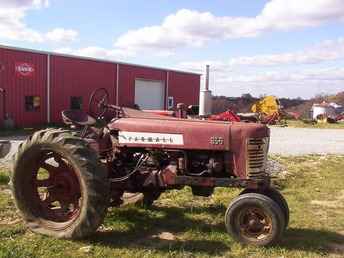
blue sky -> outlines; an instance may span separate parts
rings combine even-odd
[[[0,5],[0,44],[116,60],[187,70],[203,73],[206,64],[211,64],[211,87],[215,95],[238,96],[244,93],[255,95],[272,94],[281,97],[299,97],[308,98],[318,94],[331,94],[344,90],[344,1],[340,0],[252,0],[248,1],[231,0],[193,1],[167,0],[146,1],[140,0],[125,1],[37,0],[1,0]]]

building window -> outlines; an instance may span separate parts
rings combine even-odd
[[[171,96],[169,96],[168,99],[168,109],[173,109],[174,105],[174,98]]]
[[[41,110],[40,109],[41,104],[41,100],[39,96],[25,96],[25,110],[29,112],[33,112]]]
[[[72,96],[70,99],[70,109],[73,110],[81,110],[82,108],[82,97],[78,96]]]

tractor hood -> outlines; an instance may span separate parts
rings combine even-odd
[[[118,133],[119,144],[122,146],[135,147],[168,148],[173,149],[190,149],[197,150],[230,151],[233,143],[242,142],[245,138],[250,137],[261,138],[269,136],[269,129],[265,126],[257,124],[224,122],[220,121],[211,121],[171,118],[159,116],[151,117],[129,117],[116,120],[109,124],[110,130]]]

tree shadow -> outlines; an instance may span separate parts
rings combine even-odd
[[[113,248],[128,247],[128,246],[145,249],[153,249],[167,252],[171,250],[195,251],[211,255],[220,255],[224,252],[230,251],[230,246],[226,245],[223,241],[210,240],[206,239],[196,240],[184,240],[177,237],[170,239],[162,239],[157,236],[163,232],[167,232],[174,236],[188,231],[193,228],[202,234],[208,234],[212,232],[225,233],[225,228],[224,223],[218,223],[210,224],[201,219],[195,218],[191,216],[186,216],[186,213],[189,209],[177,207],[162,207],[156,208],[151,208],[159,212],[159,217],[151,211],[130,208],[116,211],[115,213],[108,216],[107,221],[115,221],[123,223],[127,226],[126,230],[119,231],[115,230],[107,231],[100,231],[85,241],[89,244],[95,244]],[[191,214],[200,214],[205,212],[205,208],[194,208]],[[210,214],[214,213],[218,214],[223,212],[221,207],[214,207],[215,210],[210,209]]]
[[[338,233],[325,230],[321,230],[304,228],[289,228],[286,232],[282,240],[278,245],[279,246],[288,250],[293,250],[312,251],[318,253],[337,253],[338,251],[333,248],[333,244],[344,245],[344,236]]]
[[[198,215],[206,214],[212,216],[224,215],[225,210],[224,206],[219,205],[210,208],[202,207],[193,207],[191,214],[190,207],[154,207],[150,210],[134,208],[117,209],[109,214],[106,224],[117,223],[126,225],[124,230],[106,230],[100,231],[88,239],[84,240],[87,244],[95,244],[112,248],[125,248],[132,247],[146,250],[147,249],[168,252],[172,250],[179,250],[202,253],[206,255],[223,255],[231,250],[230,241],[204,239],[204,237],[200,240],[196,239],[184,240],[177,236],[193,229],[203,236],[215,233],[226,234],[224,222],[212,223]],[[289,228],[277,246],[286,250],[306,251],[318,254],[331,253],[339,253],[330,245],[335,244],[344,245],[344,236],[335,232],[323,230],[300,228]],[[163,232],[167,232],[177,237],[171,239],[162,239],[157,236]],[[117,228],[119,224],[115,224]],[[218,238],[222,239],[222,235]]]

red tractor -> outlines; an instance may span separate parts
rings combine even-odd
[[[288,205],[282,195],[271,186],[270,178],[266,171],[267,156],[269,145],[269,130],[265,125],[216,121],[206,121],[175,118],[112,105],[108,103],[109,96],[106,90],[98,89],[92,94],[89,104],[89,114],[82,111],[63,111],[62,116],[65,123],[73,129],[49,129],[38,131],[28,138],[19,148],[14,160],[13,170],[11,174],[11,184],[15,202],[26,224],[32,231],[59,238],[79,239],[94,233],[102,223],[108,206],[120,206],[123,202],[123,193],[143,193],[143,204],[149,206],[165,191],[172,189],[180,189],[186,186],[191,187],[193,194],[199,196],[211,196],[215,187],[234,187],[243,189],[240,195],[230,203],[225,216],[226,229],[235,239],[242,243],[263,246],[275,243],[281,236],[287,227],[289,219]]]

